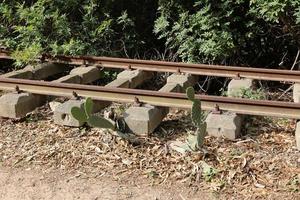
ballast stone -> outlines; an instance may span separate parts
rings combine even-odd
[[[251,89],[253,86],[253,80],[251,79],[239,79],[237,80],[233,79],[229,82],[228,87],[228,96],[231,97],[240,97],[242,94],[243,90]]]
[[[226,112],[226,113],[219,114],[209,113],[206,119],[208,136],[209,135],[217,137],[224,137],[231,140],[235,140],[240,135],[242,126],[243,118],[243,116],[235,113]]]
[[[27,113],[31,112],[37,107],[41,106],[45,101],[45,97],[40,95],[36,95],[29,93],[8,93],[6,94],[1,96],[0,99],[0,116],[2,117],[13,118],[17,119],[25,117]]]

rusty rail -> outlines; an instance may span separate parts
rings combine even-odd
[[[185,94],[177,93],[166,93],[162,92],[132,89],[114,88],[110,88],[97,86],[73,84],[57,83],[42,81],[37,81],[20,79],[4,78],[0,78],[0,90],[15,90],[16,86],[21,91],[44,95],[62,96],[73,97],[74,92],[80,96],[85,97],[90,97],[95,100],[131,103],[133,103],[137,97],[140,102],[147,103],[157,106],[172,107],[177,107],[187,109],[191,108],[191,102],[187,99]],[[269,116],[282,117],[300,119],[300,104],[287,102],[266,101],[243,99],[223,97],[202,95],[197,95],[195,96],[203,101],[201,107],[205,110],[213,110],[217,104],[220,109],[242,114]]]
[[[76,65],[95,65],[99,67],[111,68],[130,69],[136,69],[148,71],[165,72],[178,73],[185,73],[197,75],[214,76],[220,77],[239,78],[248,78],[260,80],[280,81],[287,82],[300,82],[300,71],[279,70],[273,69],[250,68],[244,67],[226,66],[214,65],[198,64],[194,64],[171,62],[158,61],[142,60],[133,59],[115,58],[106,57],[84,56],[65,56],[61,55],[53,56],[46,54],[42,56],[42,60],[45,61],[60,63],[64,63]],[[9,51],[0,51],[0,58],[5,59],[12,59],[9,55]]]

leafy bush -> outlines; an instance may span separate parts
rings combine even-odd
[[[160,39],[164,39],[167,47],[173,49],[185,62],[211,62],[229,64],[268,65],[277,66],[283,56],[289,52],[284,64],[292,64],[295,53],[299,48],[300,28],[300,1],[296,0],[230,0],[212,1],[206,0],[196,1],[193,6],[183,7],[181,0],[173,0],[169,1],[160,1],[160,17],[156,20],[154,31]]]
[[[18,51],[14,56],[20,60],[19,64],[23,62],[27,63],[30,55],[33,60],[36,56],[36,53],[49,52],[55,54],[68,54],[72,55],[79,54],[104,55],[117,56],[131,56],[143,48],[150,47],[146,43],[152,37],[144,37],[152,34],[152,26],[154,19],[156,9],[155,4],[152,4],[150,0],[144,0],[144,4],[147,8],[136,9],[140,2],[120,0],[116,1],[112,0],[105,1],[95,0],[67,0],[63,1],[59,0],[28,0],[24,1],[16,0],[4,0],[0,5],[0,46]],[[141,24],[142,20],[151,29],[136,26],[136,24]],[[24,52],[32,51],[25,56],[21,56]]]
[[[143,0],[139,1],[129,0],[50,0],[3,0],[0,4],[0,45],[16,51],[15,56],[19,60],[18,65],[31,61],[43,52],[49,52],[55,54],[85,54],[128,57],[151,57],[151,49],[156,52],[161,53],[166,51],[178,56],[182,61],[188,62],[229,64],[234,65],[276,66],[281,67],[292,65],[300,45],[300,0],[196,0]]]

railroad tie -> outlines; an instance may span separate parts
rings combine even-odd
[[[209,113],[206,119],[207,127],[207,134],[216,137],[224,137],[230,140],[234,140],[238,137],[240,136],[244,117],[244,115],[238,114],[231,112],[225,112],[217,110],[216,110]],[[253,80],[251,79],[234,79],[230,81],[228,85],[228,89],[227,93],[229,97],[239,97],[243,90],[251,89],[253,86]]]
[[[37,107],[43,104],[46,100],[45,96],[38,95],[29,93],[24,93],[20,91],[19,92],[16,87],[16,91],[13,93],[9,93],[5,94],[0,97],[0,116],[2,117],[18,119],[26,116],[26,114],[32,111]],[[35,66],[28,66],[21,70],[16,71],[1,75],[0,77],[7,78],[15,78],[28,79],[41,80],[54,75],[61,73],[67,69],[67,66],[62,64],[45,63]]]
[[[154,73],[137,70],[125,70],[118,74],[117,79],[107,84],[105,87],[126,88],[134,88],[141,84],[146,80],[150,79]],[[71,115],[71,111],[72,107],[76,106],[79,107],[83,105],[84,101],[82,100],[70,100],[58,105],[54,110],[54,121],[56,124],[73,127],[79,127],[83,125]],[[111,104],[111,102],[105,101],[94,101],[94,105],[93,110],[94,113],[97,112],[107,106]],[[68,81],[75,78],[71,76],[67,77],[61,78],[61,80]],[[71,72],[70,76],[72,73],[73,75],[75,74]],[[87,74],[86,77],[88,77]],[[88,81],[83,81],[86,82]]]
[[[45,63],[34,66],[32,65],[30,65],[26,66],[25,68],[20,70],[14,71],[1,75],[0,76],[0,77],[7,78],[15,78],[24,79],[37,80],[41,80],[57,74],[61,73],[67,69],[67,65],[62,64],[50,63]]]
[[[125,121],[129,129],[134,133],[138,135],[148,135],[154,131],[159,125],[163,119],[169,112],[169,108],[153,106],[148,104],[140,106],[132,106],[124,112],[124,117]],[[193,86],[196,82],[196,77],[191,75],[183,75],[173,74],[168,77],[166,85],[159,90],[161,92],[184,92],[186,87]]]

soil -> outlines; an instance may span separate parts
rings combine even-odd
[[[46,173],[39,170],[23,169],[11,169],[2,167],[0,170],[0,200],[13,200],[20,199],[24,200],[51,199],[59,200],[66,199],[79,199],[102,200],[133,199],[148,200],[171,199],[175,200],[194,199],[213,199],[213,194],[187,187],[182,184],[170,185],[164,185],[152,186],[143,179],[134,179],[127,177],[121,180],[114,180],[114,178],[110,176],[106,176],[95,178],[83,178],[69,174],[62,174],[58,172]]]

